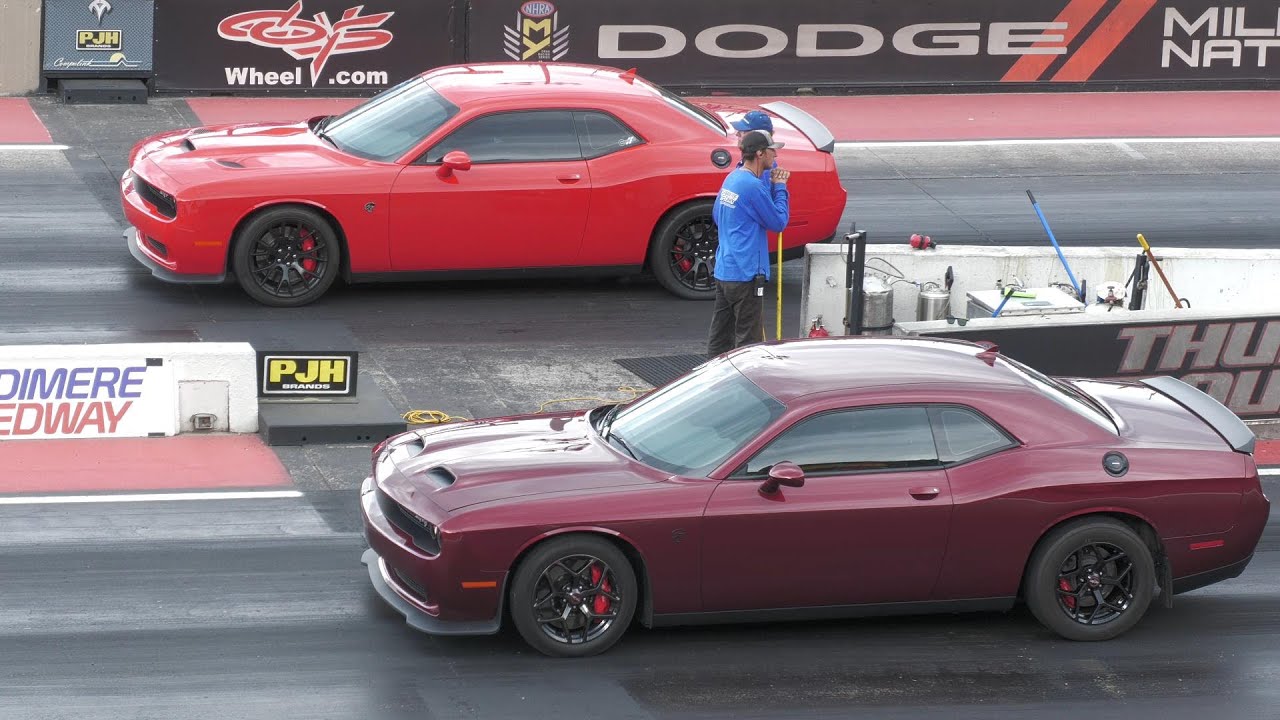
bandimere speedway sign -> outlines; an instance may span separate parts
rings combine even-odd
[[[162,364],[143,359],[137,362],[103,362],[46,360],[25,362],[3,361],[0,365],[0,441],[23,439],[162,436],[175,433],[176,415],[172,371]]]

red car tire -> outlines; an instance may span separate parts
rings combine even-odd
[[[691,300],[713,300],[715,295],[714,274],[715,253],[718,246],[718,233],[712,217],[713,201],[707,200],[687,203],[668,213],[656,227],[648,255],[648,265],[655,278],[665,289],[679,297]]]
[[[303,206],[289,205],[269,208],[256,215],[244,226],[233,240],[232,269],[242,290],[258,303],[276,307],[298,307],[315,302],[329,289],[339,274],[343,248],[337,231],[325,217],[315,210]]]

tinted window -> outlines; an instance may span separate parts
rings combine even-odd
[[[414,78],[381,93],[341,115],[331,118],[318,128],[341,150],[370,159],[388,162],[398,159],[433,132],[457,112],[457,108],[438,94],[423,79]]]
[[[730,362],[706,363],[687,375],[620,410],[610,424],[600,429],[608,439],[633,453],[640,461],[673,474],[688,476],[705,476],[752,439],[783,413],[783,405],[746,378]]]
[[[574,123],[573,113],[564,111],[532,111],[490,115],[473,120],[449,135],[427,153],[426,162],[439,162],[447,152],[459,150],[466,152],[474,163],[498,162],[545,161],[580,159],[581,155]]]
[[[938,448],[941,460],[945,462],[959,462],[977,457],[1013,445],[1012,441],[1002,432],[990,424],[987,420],[971,411],[959,408],[946,407],[935,410],[938,430]]]
[[[603,113],[593,112],[577,113],[579,139],[583,156],[589,158],[599,157],[640,143],[640,138],[612,117]]]
[[[939,466],[927,409],[921,407],[897,407],[840,411],[821,414],[804,420],[787,430],[747,463],[747,473],[754,476],[766,474],[775,463],[787,460],[798,465],[808,474],[890,470],[912,468],[930,468]]]

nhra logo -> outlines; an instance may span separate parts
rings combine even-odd
[[[568,51],[568,26],[559,27],[558,12],[553,4],[544,0],[530,0],[522,5],[517,13],[516,27],[504,26],[504,53],[513,60],[526,61],[533,59],[537,61],[560,60]]]
[[[296,355],[268,354],[263,353],[260,360],[261,396],[350,395],[355,395],[356,356],[340,353]]]
[[[118,51],[122,49],[122,32],[118,30],[78,30],[76,34],[76,50],[81,51]]]

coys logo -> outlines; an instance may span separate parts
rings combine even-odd
[[[377,50],[385,47],[395,38],[392,32],[380,28],[395,12],[387,12],[361,16],[364,5],[348,8],[337,22],[331,22],[325,12],[316,13],[311,20],[300,18],[303,7],[302,0],[298,0],[287,10],[263,10],[243,12],[225,18],[218,24],[218,34],[224,39],[283,50],[295,59],[310,59],[311,83],[314,87],[329,58],[334,55]]]
[[[559,60],[568,52],[568,26],[560,28],[558,18],[558,12],[553,4],[544,0],[530,0],[522,5],[517,13],[516,27],[504,26],[504,53],[513,60],[524,61],[534,60],[538,61]]]

